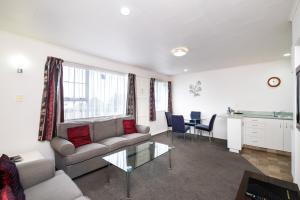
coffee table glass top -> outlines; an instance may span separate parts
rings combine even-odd
[[[134,146],[130,146],[123,149],[114,153],[108,155],[102,158],[111,164],[125,171],[126,172],[130,172],[146,163],[147,163],[162,155],[166,153],[170,150],[174,148],[168,145],[156,142],[150,141]]]

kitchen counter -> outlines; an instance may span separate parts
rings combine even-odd
[[[237,111],[233,114],[227,114],[227,146],[231,152],[239,153],[242,149],[243,145],[258,147],[268,149],[290,152],[291,150],[291,134],[293,127],[293,113],[287,112],[280,112],[246,111]]]
[[[241,114],[228,114],[227,117],[230,118],[242,119],[243,118],[260,118],[271,119],[288,120],[293,120],[293,113],[289,112],[273,112],[255,111],[236,111]]]

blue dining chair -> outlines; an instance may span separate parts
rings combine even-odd
[[[202,131],[205,131],[209,133],[209,141],[211,141],[213,137],[213,131],[214,123],[216,118],[216,114],[214,114],[211,118],[209,124],[210,125],[198,124],[196,125],[195,128],[201,131],[201,135],[202,135]]]
[[[172,143],[173,141],[173,134],[175,133],[179,133],[184,135],[184,141],[186,138],[186,134],[188,130],[189,130],[191,134],[191,130],[190,127],[185,125],[183,116],[181,115],[172,115]]]
[[[201,122],[201,112],[196,111],[192,111],[190,114],[190,121],[185,123],[186,125],[191,126],[195,126],[195,124],[200,124]]]
[[[165,112],[166,119],[168,128],[167,135],[168,136],[170,129],[171,127],[172,129],[172,113],[170,112]]]

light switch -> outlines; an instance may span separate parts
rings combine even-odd
[[[24,96],[22,95],[17,95],[16,98],[16,102],[19,102],[17,103],[22,102],[24,101]]]

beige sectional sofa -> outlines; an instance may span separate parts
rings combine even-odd
[[[137,133],[124,135],[123,126],[123,119],[131,119],[127,115],[126,117],[122,117],[110,119],[100,119],[92,121],[75,121],[62,123],[58,124],[57,130],[58,136],[51,141],[51,145],[55,151],[56,168],[64,170],[71,178],[77,177],[89,172],[105,166],[107,163],[101,158],[105,155],[121,148],[143,142],[148,140],[152,137],[149,133],[150,129],[148,126],[137,125]],[[91,140],[94,143],[75,148],[73,144],[67,140],[67,129],[73,127],[80,126],[83,125],[89,125]]]

